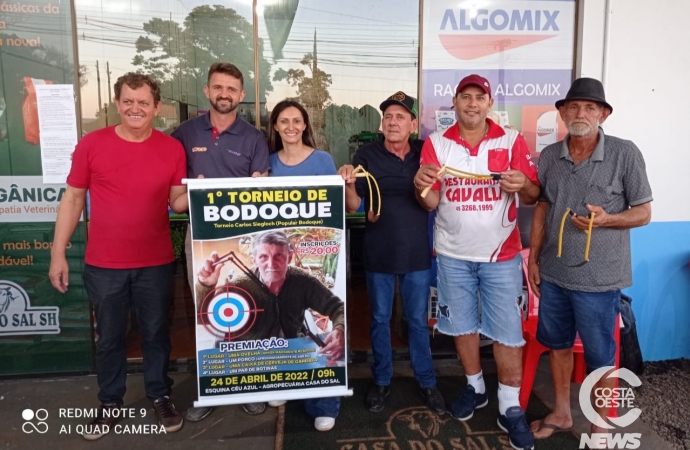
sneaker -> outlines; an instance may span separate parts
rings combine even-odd
[[[334,427],[336,419],[331,417],[317,417],[314,422],[314,425],[317,431],[329,431]]]
[[[426,403],[430,410],[439,415],[442,415],[446,413],[446,406],[445,401],[442,395],[435,385],[430,387],[421,389],[421,392],[426,401]]]
[[[264,412],[266,408],[266,403],[262,402],[258,403],[251,403],[243,404],[242,406],[245,412],[250,415],[256,415],[260,414]]]
[[[177,431],[182,428],[184,420],[180,413],[176,409],[174,405],[170,401],[168,395],[157,399],[152,402],[155,411],[160,423],[165,429],[167,433],[171,433]]]
[[[278,407],[283,405],[287,403],[287,401],[285,400],[281,400],[277,401],[269,401],[268,404],[269,406],[274,407]]]
[[[192,406],[187,409],[185,413],[185,417],[188,421],[192,422],[196,422],[200,421],[204,419],[213,412],[214,408],[212,407],[194,407]]]
[[[366,400],[366,404],[369,411],[375,413],[379,412],[383,410],[385,406],[385,399],[389,396],[391,391],[390,386],[381,386],[374,384],[367,394]]]
[[[457,420],[464,421],[468,420],[472,418],[475,410],[487,406],[488,402],[488,393],[477,394],[473,386],[468,385],[464,392],[451,404],[450,413],[453,418]]]
[[[508,408],[505,415],[499,415],[497,422],[499,427],[508,434],[510,444],[514,450],[533,450],[534,446],[534,436],[527,422],[525,413],[518,405]]]
[[[84,432],[81,436],[87,440],[96,440],[106,435],[110,430],[111,426],[115,424],[118,419],[114,417],[115,414],[110,413],[106,410],[115,409],[121,407],[116,403],[102,403],[99,408],[95,417],[88,425],[84,427]]]

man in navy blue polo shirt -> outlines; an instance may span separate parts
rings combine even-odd
[[[398,279],[409,328],[409,346],[411,365],[429,409],[443,415],[446,411],[445,401],[437,388],[430,349],[429,332],[426,320],[428,297],[431,278],[431,253],[428,236],[428,212],[422,208],[416,200],[413,179],[418,169],[423,141],[410,139],[411,134],[417,129],[417,115],[416,100],[402,92],[396,92],[379,106],[383,114],[381,127],[385,139],[364,145],[355,154],[352,165],[345,165],[338,171],[346,181],[346,208],[349,213],[358,210],[363,197],[367,209],[380,210],[380,217],[374,223],[367,218],[364,239],[364,265],[372,313],[370,333],[374,358],[372,369],[374,383],[367,396],[367,407],[372,413],[384,410],[386,397],[391,393],[392,357],[390,324],[396,279]],[[359,164],[377,180],[381,192],[380,205],[376,192],[371,197],[366,181],[350,175]]]
[[[219,178],[261,176],[267,174],[269,166],[267,140],[261,132],[238,116],[237,107],[247,94],[243,88],[243,74],[234,64],[218,62],[211,65],[208,74],[208,84],[204,88],[204,92],[209,100],[211,108],[208,113],[184,122],[171,135],[182,143],[186,151],[188,178]]]
[[[182,143],[185,149],[187,160],[187,178],[223,178],[267,176],[269,167],[269,157],[267,141],[261,132],[238,116],[237,107],[247,94],[243,88],[243,74],[234,64],[218,62],[212,64],[208,72],[207,84],[204,88],[204,92],[210,102],[211,108],[208,113],[182,123],[171,135]],[[188,229],[185,245],[189,286],[194,293],[195,289],[190,229]],[[192,407],[187,410],[186,419],[193,422],[201,420],[213,411],[211,407],[196,408]],[[249,414],[261,414],[265,409],[265,403],[243,404],[245,411]]]

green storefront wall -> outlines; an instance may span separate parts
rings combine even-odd
[[[0,14],[0,149],[0,376],[93,371],[93,339],[90,308],[81,278],[85,248],[85,225],[80,222],[71,240],[67,255],[70,268],[69,291],[63,295],[53,288],[49,279],[50,249],[54,234],[56,210],[65,185],[42,185],[41,148],[38,139],[38,124],[32,85],[45,83],[74,85],[73,35],[69,2],[56,3],[44,0],[35,0],[18,8],[8,8]]]
[[[48,276],[50,261],[50,248],[55,228],[54,223],[0,223],[0,244],[2,248],[0,264],[0,288],[8,281],[21,287],[27,293],[30,303],[28,310],[47,307],[58,308],[59,334],[39,334],[0,326],[0,376],[13,375],[92,371],[92,340],[90,308],[82,280],[83,261],[85,246],[83,227],[80,223],[71,240],[71,246],[66,253],[70,269],[69,288],[67,294],[61,294],[52,286]],[[27,322],[32,318],[35,325],[40,325],[40,314],[15,313],[5,314],[10,326],[13,319],[21,324],[22,318]],[[2,334],[4,332],[21,334]]]

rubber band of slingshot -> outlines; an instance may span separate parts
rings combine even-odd
[[[373,192],[371,184],[373,180],[377,193],[378,203],[376,217],[380,216],[381,206],[381,196],[380,189],[376,180],[373,176],[360,165],[351,173],[357,177],[365,177],[367,182],[370,196],[370,206],[369,210],[373,213]]]
[[[567,208],[561,219],[558,238],[558,244],[557,257],[560,258],[562,254],[563,235],[565,223],[566,219],[571,212],[571,208]]]
[[[379,216],[380,214],[381,204],[381,200],[380,191],[377,183],[374,177],[367,173],[368,176],[366,178],[368,184],[370,196],[371,199],[373,199],[373,193],[371,183],[373,181],[377,191],[378,204],[377,211],[376,215]],[[374,212],[373,211],[373,202],[370,202],[370,211]]]
[[[595,214],[594,212],[590,212],[589,224],[588,227],[586,244],[585,251],[584,259],[585,261],[589,261],[589,255],[593,225]]]
[[[450,167],[446,167],[446,172],[459,178],[467,179],[484,180],[488,180],[494,178],[490,175],[485,175],[473,173],[464,171]]]
[[[447,175],[445,174],[450,174],[458,178],[464,179],[479,180],[491,180],[495,178],[491,175],[485,175],[468,172],[453,168],[446,165],[443,165],[437,173],[436,175],[441,177]],[[432,186],[426,186],[422,191],[420,195],[423,199],[427,196]]]

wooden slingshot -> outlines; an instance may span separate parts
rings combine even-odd
[[[380,189],[376,180],[371,174],[362,167],[362,165],[358,165],[351,173],[351,175],[358,178],[362,177],[366,178],[369,190],[369,210],[367,214],[367,217],[370,222],[376,222],[380,216],[381,208],[381,196]],[[372,181],[376,189],[378,201],[378,205],[376,214],[374,213],[373,206],[373,198]]]
[[[590,212],[589,217],[589,221],[588,228],[585,232],[587,235],[585,250],[584,255],[584,260],[576,265],[570,267],[579,267],[583,265],[589,261],[589,255],[593,225],[595,214],[594,212]],[[569,208],[567,208],[561,219],[558,238],[557,257],[560,258],[562,254],[563,237],[565,222],[569,215],[575,215],[574,211]]]
[[[455,177],[464,179],[483,180],[494,180],[498,181],[502,178],[500,173],[491,173],[487,175],[478,174],[464,171],[450,167],[444,164],[440,169],[437,174],[440,177],[444,177],[447,173]],[[432,186],[427,186],[421,193],[420,196],[424,199],[427,195]]]

